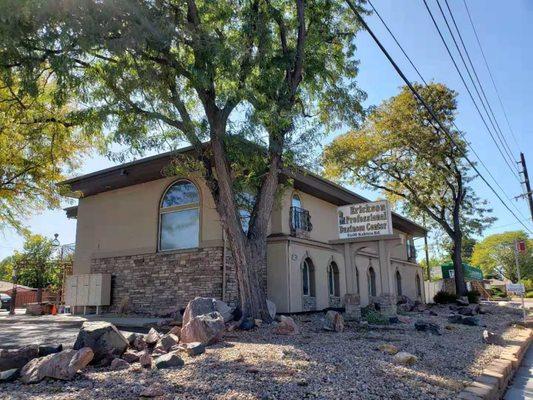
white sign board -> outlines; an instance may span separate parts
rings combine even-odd
[[[387,201],[377,201],[338,207],[338,217],[339,239],[346,239],[371,236],[388,235],[393,233],[390,206]]]
[[[507,291],[513,292],[518,294],[522,294],[525,293],[525,289],[524,284],[520,283],[512,284],[514,283],[507,283],[506,286]]]

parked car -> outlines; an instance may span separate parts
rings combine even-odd
[[[11,298],[9,295],[1,293],[0,296],[0,309],[4,309],[9,310],[10,308],[11,302]]]

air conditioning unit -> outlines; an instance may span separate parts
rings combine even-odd
[[[98,314],[100,306],[106,306],[110,305],[111,291],[111,274],[79,274],[75,275],[67,276],[65,291],[65,304],[72,307],[79,306],[83,306],[85,311],[85,307],[90,306],[96,306]]]

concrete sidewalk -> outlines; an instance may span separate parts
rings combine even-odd
[[[530,346],[526,354],[523,359],[521,364],[514,377],[505,395],[504,400],[510,400],[533,399],[533,346]]]

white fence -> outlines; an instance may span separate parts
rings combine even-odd
[[[424,281],[425,292],[426,298],[426,303],[434,303],[433,298],[437,292],[443,290],[443,282],[444,281],[441,280],[437,281]]]

